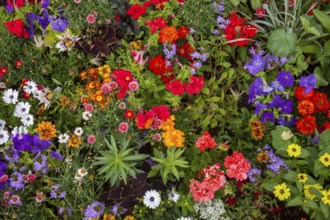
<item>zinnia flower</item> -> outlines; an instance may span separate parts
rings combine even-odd
[[[140,4],[136,4],[132,6],[127,10],[126,14],[136,19],[139,19],[140,16],[144,15],[146,11],[145,7],[138,5]]]
[[[287,149],[287,152],[290,157],[296,157],[300,156],[302,152],[301,150],[301,146],[300,146],[296,144],[290,144]]]
[[[274,192],[273,192],[275,196],[276,197],[281,201],[283,201],[288,198],[289,198],[291,194],[290,192],[290,188],[287,187],[286,183],[281,183],[283,184],[276,185],[275,188]]]
[[[159,33],[159,42],[164,43],[169,42],[173,44],[178,38],[178,33],[175,27],[173,26],[165,26]]]
[[[129,127],[128,123],[124,122],[121,122],[118,127],[118,130],[123,133],[126,133],[127,132]]]
[[[330,164],[330,154],[328,153],[324,153],[319,159],[320,162],[326,167],[328,167]]]

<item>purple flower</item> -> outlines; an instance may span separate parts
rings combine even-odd
[[[249,87],[249,96],[248,103],[250,103],[255,99],[257,95],[261,95],[263,94],[262,89],[262,88],[264,85],[264,84],[261,78],[259,77],[257,77],[254,81]]]
[[[110,212],[117,217],[118,217],[123,214],[128,210],[126,209],[125,209],[121,207],[120,208],[120,203],[116,203],[118,204],[113,205],[111,210]]]
[[[255,110],[255,114],[258,115],[263,109],[267,108],[267,105],[263,104],[264,103],[255,102],[254,105],[256,109]]]
[[[271,82],[271,87],[276,90],[280,92],[283,92],[284,91],[284,87],[280,84],[280,82],[276,80],[276,81]]]
[[[51,26],[53,30],[56,30],[62,33],[62,31],[63,33],[68,26],[69,26],[69,22],[66,20],[59,18],[58,19],[51,22]]]
[[[262,123],[270,122],[274,122],[275,120],[274,114],[271,112],[263,112],[263,113],[260,120]]]
[[[9,162],[17,163],[18,162],[20,158],[19,156],[19,152],[15,149],[14,149],[11,147],[9,148],[6,150],[5,149],[4,155],[4,159]]]
[[[176,54],[176,45],[174,44],[170,44],[170,48],[172,49],[169,50],[166,42],[165,44],[164,42],[163,47],[163,51],[165,54],[166,59],[169,60],[173,58]]]
[[[305,88],[305,89],[303,93],[304,94],[306,94],[312,91],[313,88],[316,88],[316,78],[314,74],[311,74],[305,77],[301,77],[300,82],[300,86],[306,87]]]
[[[43,30],[45,30],[49,24],[53,19],[53,16],[49,16],[48,11],[47,9],[43,9],[43,16],[39,18],[39,24]]]
[[[68,216],[71,216],[72,214],[72,209],[71,208],[61,207],[60,207],[58,211],[59,216],[60,215],[64,215],[62,214],[66,212]]]
[[[66,192],[65,191],[61,191],[59,190],[60,186],[59,184],[55,184],[51,187],[53,188],[51,192],[50,193],[50,197],[53,199],[61,199],[65,198],[66,194]]]
[[[47,8],[49,6],[50,2],[50,0],[42,0],[41,3],[41,7],[43,8]]]
[[[196,74],[196,70],[194,68],[190,68],[190,73],[194,75]]]
[[[264,70],[264,69],[266,62],[264,58],[262,56],[262,52],[258,52],[251,58],[250,62],[248,62],[244,65],[244,69],[248,69],[249,73],[252,75],[254,75],[259,72]]]
[[[281,106],[280,112],[286,114],[290,114],[292,111],[292,101],[290,100],[286,100]]]
[[[202,62],[204,62],[208,59],[209,55],[208,53],[203,53],[202,52],[201,57]]]
[[[284,116],[279,116],[279,118],[276,122],[280,125],[285,126],[291,128],[291,127],[295,127],[296,125],[296,118],[293,117],[291,118],[286,119]]]
[[[5,7],[7,12],[10,13],[14,10],[14,9],[13,5],[11,5],[7,4],[6,7]]]
[[[282,170],[289,170],[289,168],[280,157],[276,156],[273,156],[269,158],[270,165],[269,163],[266,167],[276,174],[277,174]]]
[[[87,218],[97,218],[101,215],[103,214],[105,207],[105,205],[103,203],[96,201],[94,202],[88,206],[85,210],[84,215]]]
[[[39,171],[44,174],[48,172],[49,168],[48,167],[47,161],[47,157],[39,152],[39,153],[35,156],[33,165],[34,171],[38,172]]]
[[[286,100],[282,99],[280,95],[275,95],[273,100],[272,101],[268,103],[268,107],[271,108],[280,108],[283,104],[284,106],[285,101]]]
[[[198,69],[202,67],[202,63],[200,62],[195,62],[193,65],[194,67]]]
[[[200,59],[201,57],[200,53],[199,53],[196,51],[194,52],[190,55],[193,59]]]
[[[9,181],[10,181],[9,185],[16,190],[23,190],[24,188],[23,176],[22,174],[18,172],[14,172],[11,176]]]
[[[56,152],[52,150],[50,154],[50,156],[60,161],[63,161],[65,159],[64,156],[63,156],[58,152]]]
[[[212,34],[215,35],[217,35],[221,33],[217,30],[213,30]]]
[[[289,87],[293,86],[294,82],[294,78],[291,74],[290,72],[280,71],[276,79],[283,87]]]
[[[257,169],[258,168],[254,168],[249,170],[248,175],[250,182],[256,182],[257,180],[256,178],[260,176],[261,174],[261,170]]]

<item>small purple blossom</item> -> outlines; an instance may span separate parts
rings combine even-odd
[[[60,154],[61,153],[52,150],[50,154],[50,156],[60,161],[64,161],[65,157]]]
[[[51,22],[51,26],[53,30],[56,30],[62,33],[63,33],[68,26],[69,26],[69,22],[68,21],[61,18],[57,18],[57,19]]]
[[[290,72],[282,71],[280,71],[276,79],[283,87],[289,87],[293,86],[294,82],[294,78],[291,74]]]
[[[19,172],[13,172],[11,176],[9,181],[10,181],[9,183],[10,187],[14,188],[16,190],[23,190],[24,188],[23,175]]]
[[[198,69],[202,67],[202,63],[200,62],[195,62],[193,65],[194,67]]]
[[[256,109],[255,110],[255,114],[257,114],[257,115],[263,110],[267,108],[267,105],[262,103],[259,103],[258,101],[254,103],[254,105]]]
[[[61,191],[59,190],[60,186],[59,184],[55,184],[51,187],[53,188],[51,192],[50,193],[50,197],[53,199],[61,199],[65,198],[66,194],[66,192],[65,191]]]
[[[261,174],[261,170],[260,170],[256,168],[252,168],[254,169],[250,169],[248,173],[248,175],[250,182],[254,182],[253,183],[257,181],[257,179]]]
[[[94,201],[93,203],[88,206],[85,210],[84,215],[87,218],[97,218],[103,214],[105,207],[106,206],[102,203],[97,201]]]
[[[47,157],[39,152],[35,157],[34,160],[33,167],[35,172],[38,172],[39,171],[44,174],[48,172],[49,170],[49,168],[47,162]]]
[[[251,75],[254,75],[264,70],[266,64],[266,60],[264,59],[262,55],[263,55],[263,51],[259,51],[259,52],[254,54],[254,55],[250,60],[250,62],[248,62],[244,65],[244,69],[247,69]]]
[[[284,90],[284,88],[279,81],[275,80],[276,81],[271,82],[271,87],[275,90],[280,91],[278,92],[283,92]]]
[[[292,102],[291,100],[287,100],[281,105],[280,110],[280,112],[286,114],[290,114],[292,111]]]
[[[301,77],[300,82],[300,86],[306,87],[305,88],[305,89],[303,93],[304,94],[310,93],[314,87],[315,89],[316,87],[316,78],[314,74],[310,74],[310,75],[303,77]]]
[[[165,57],[167,60],[171,60],[176,54],[176,46],[175,44],[171,44],[169,45],[170,49],[168,47],[167,43],[164,43],[163,46],[163,51],[165,55]]]

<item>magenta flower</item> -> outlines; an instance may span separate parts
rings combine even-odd
[[[94,144],[96,141],[96,137],[93,135],[89,135],[87,139],[87,142],[90,144]]]
[[[121,122],[118,127],[118,130],[123,133],[126,133],[127,132],[129,127],[128,123],[124,122]]]

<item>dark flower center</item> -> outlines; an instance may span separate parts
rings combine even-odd
[[[155,198],[154,200],[154,197],[150,197],[150,201],[153,202],[154,202]]]
[[[280,191],[280,194],[285,194],[285,192],[282,188]]]

